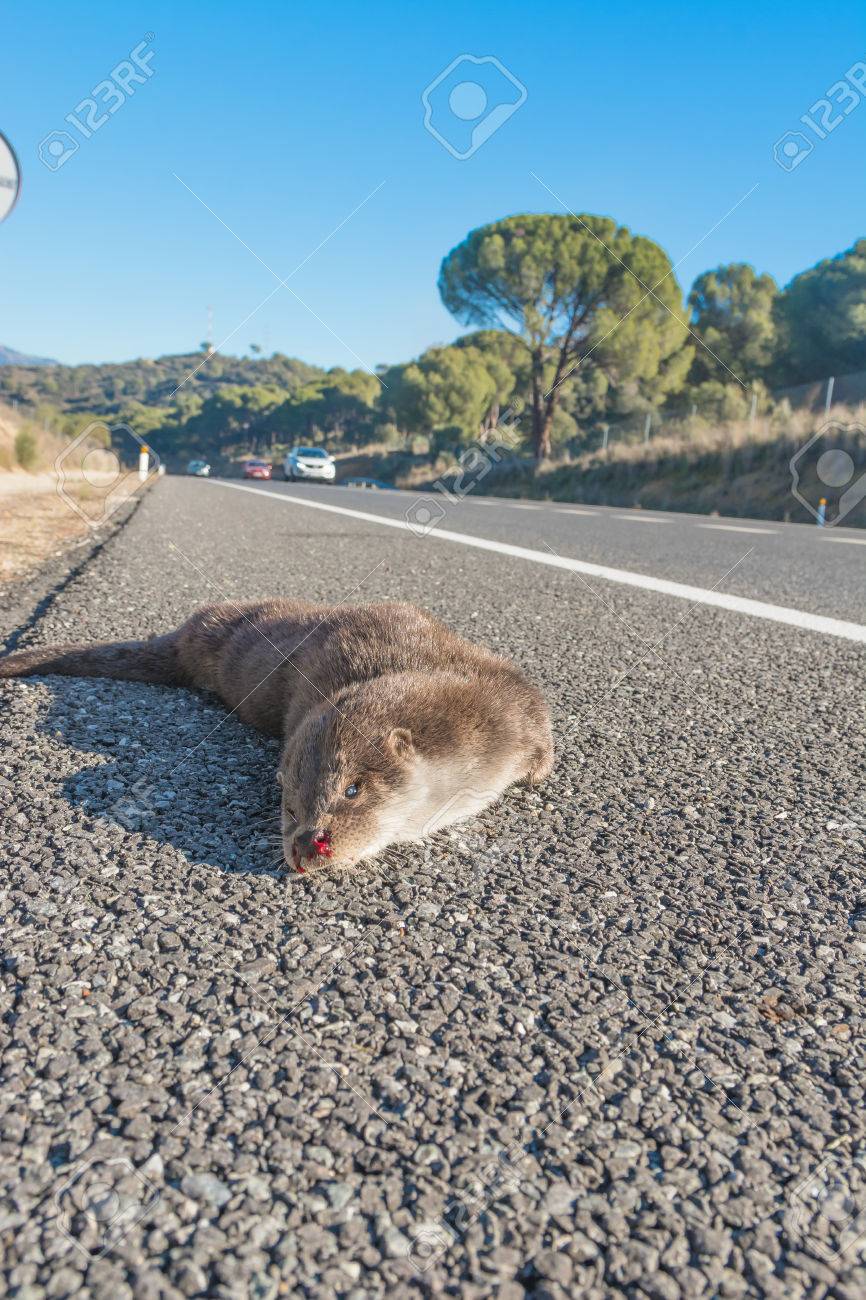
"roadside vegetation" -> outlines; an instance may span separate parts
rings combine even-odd
[[[813,522],[814,518],[792,494],[791,461],[815,430],[815,419],[809,412],[781,408],[753,428],[746,420],[709,424],[697,416],[671,426],[648,442],[627,442],[578,452],[538,466],[529,457],[504,457],[476,477],[471,490],[476,493],[639,508],[770,519],[793,522]],[[833,434],[834,447],[850,455],[854,464],[863,465],[866,439],[857,429],[866,429],[866,406],[850,407],[833,408],[833,420],[844,426]],[[417,463],[397,470],[394,482],[403,487],[448,489],[458,481],[452,466],[442,465],[434,475]],[[801,466],[800,493],[811,503],[816,503],[826,491],[817,479],[814,460]],[[866,526],[866,506],[861,502],[845,516],[846,527]],[[374,463],[368,471],[372,477],[380,477]]]
[[[702,272],[686,296],[662,247],[606,217],[525,214],[473,230],[442,261],[438,285],[443,302],[469,332],[412,360],[366,370],[321,369],[251,344],[248,358],[202,352],[108,365],[0,367],[0,399],[15,403],[28,422],[9,447],[0,442],[0,465],[38,468],[48,438],[62,444],[95,419],[128,426],[154,445],[170,469],[201,455],[223,470],[250,453],[276,457],[296,443],[321,443],[353,469],[400,485],[435,482],[470,444],[499,443],[503,422],[509,430],[507,450],[476,490],[778,516],[790,507],[788,461],[821,420],[827,379],[836,377],[834,419],[857,423],[866,393],[866,240],[798,275],[785,288],[743,262]],[[858,459],[865,449],[852,431]]]
[[[110,468],[113,462],[108,451],[110,440],[108,430],[97,430],[80,450],[70,441],[81,429],[71,417],[61,419],[44,407],[12,406],[0,401],[0,472],[24,472],[30,474],[46,474],[54,471],[56,460],[62,453],[64,466],[70,474],[80,470],[83,457],[88,455],[88,463],[97,471]],[[99,442],[107,448],[104,457],[99,448]]]
[[[22,418],[10,406],[0,405],[0,471],[22,470],[32,472],[49,466],[64,445],[64,438],[54,435],[34,418]]]
[[[59,433],[48,429],[36,419],[23,417],[10,407],[0,403],[0,584],[25,578],[47,561],[88,538],[90,534],[87,518],[98,519],[102,497],[99,476],[112,474],[112,459],[108,453],[94,452],[92,442],[84,450],[88,455],[87,469],[91,480],[82,472],[82,453]],[[65,450],[63,495],[58,493],[55,460]]]

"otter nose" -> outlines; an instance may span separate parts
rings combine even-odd
[[[296,833],[293,846],[299,857],[313,859],[317,857],[331,857],[333,851],[331,845],[331,836],[329,831],[318,828],[304,828]]]

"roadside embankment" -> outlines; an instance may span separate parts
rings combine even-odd
[[[0,405],[0,585],[25,579],[46,562],[87,541],[139,487],[136,476],[120,470],[111,450],[93,446],[92,440],[78,448],[30,420],[21,418],[11,408]]]
[[[773,421],[751,431],[745,421],[714,427],[688,427],[641,442],[616,442],[536,466],[529,457],[509,455],[492,446],[473,456],[462,476],[461,491],[502,496],[804,522],[815,519],[808,507],[856,486],[866,470],[866,407],[834,408],[827,432],[819,435],[820,421],[804,412],[789,413],[782,423]],[[430,490],[438,483],[451,489],[460,471],[453,457],[433,458],[371,448],[340,463],[340,475],[366,475],[407,489]],[[845,525],[866,527],[866,501],[860,501],[845,512]],[[835,483],[842,471],[850,473],[850,481]],[[830,452],[832,465],[820,458]]]

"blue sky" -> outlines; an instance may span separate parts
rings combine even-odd
[[[773,163],[772,144],[798,121],[866,51],[866,9],[844,0],[825,11],[795,0],[784,6],[740,3],[522,3],[325,5],[191,3],[90,5],[30,4],[4,15],[0,126],[21,157],[25,181],[18,207],[0,228],[0,343],[75,364],[193,350],[205,336],[208,304],[225,351],[244,352],[252,342],[324,365],[369,366],[406,358],[462,332],[439,303],[435,284],[440,260],[472,228],[513,212],[562,210],[603,213],[658,241],[676,262],[703,240],[676,272],[685,291],[698,272],[728,260],[747,260],[781,281],[866,234],[866,97],[803,161],[790,173]],[[424,127],[421,93],[460,54],[495,56],[526,89],[526,101],[465,161],[456,160]],[[153,74],[87,141],[63,119],[149,34]],[[57,129],[69,131],[81,147],[55,172],[38,161],[38,143]],[[459,148],[467,128],[448,108],[451,77],[434,100],[434,119]],[[488,107],[517,91],[487,82]]]

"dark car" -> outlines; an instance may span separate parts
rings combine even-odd
[[[392,490],[392,486],[377,479],[366,477],[352,477],[345,480],[343,485],[347,487],[353,487],[380,490]]]
[[[244,463],[243,474],[243,478],[254,479],[270,479],[272,476],[272,463],[258,459],[251,459]]]

